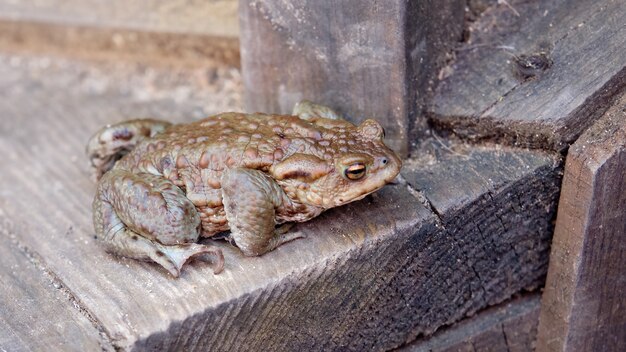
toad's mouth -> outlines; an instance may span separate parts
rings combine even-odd
[[[360,195],[352,197],[349,197],[349,199],[340,198],[332,205],[329,208],[341,206],[348,204],[352,202],[358,201],[363,199],[369,195],[381,189],[385,184],[382,186],[366,192]]]
[[[388,184],[393,183],[397,176],[399,172],[391,172],[384,178],[379,180],[374,183],[370,184],[370,187],[365,187],[366,191],[361,193],[351,194],[347,194],[341,197],[339,197],[333,202],[331,201],[330,207],[335,207],[344,205],[356,201],[361,200],[367,196],[381,189]]]

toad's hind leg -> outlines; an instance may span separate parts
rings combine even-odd
[[[221,250],[215,247],[194,243],[199,239],[200,219],[195,207],[185,196],[180,188],[161,176],[149,174],[134,174],[121,170],[113,170],[106,173],[99,183],[96,197],[93,204],[94,223],[97,236],[106,244],[108,251],[124,256],[142,260],[151,260],[161,265],[175,277],[179,276],[182,267],[190,258],[205,254],[212,258],[214,273],[220,272],[223,267],[223,256]]]
[[[92,167],[92,171],[96,180],[100,179],[102,175],[113,167],[116,161],[133,149],[138,142],[146,138],[152,137],[161,132],[172,124],[168,122],[150,119],[136,119],[105,126],[93,135],[88,142],[86,152],[90,160]]]
[[[224,209],[231,231],[232,238],[245,255],[250,256],[261,255],[274,249],[284,243],[304,236],[297,232],[287,232],[289,226],[284,225],[276,230],[275,209],[289,201],[283,190],[276,182],[260,171],[241,168],[227,170],[222,177],[222,189]]]
[[[302,100],[295,105],[292,114],[299,117],[304,120],[310,120],[319,117],[335,120],[339,120],[343,119],[343,116],[334,110],[329,107],[322,105],[316,104],[310,101],[306,100]]]

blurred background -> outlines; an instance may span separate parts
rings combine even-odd
[[[80,95],[115,96],[120,95],[136,103],[154,103],[155,109],[120,109],[120,117],[106,119],[121,120],[140,113],[173,120],[199,118],[217,112],[242,109],[237,4],[237,0],[131,0],[0,0],[0,87],[5,87],[5,91],[20,89],[14,83],[28,90],[28,84],[50,91],[58,87],[65,87]]]

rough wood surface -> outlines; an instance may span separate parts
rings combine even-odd
[[[133,76],[133,71],[97,70],[80,63],[12,57],[0,61],[0,114],[0,211],[14,225],[12,243],[41,259],[41,267],[54,276],[77,305],[80,313],[89,317],[108,345],[119,349],[156,350],[388,350],[505,299],[524,288],[536,288],[543,280],[559,180],[557,156],[534,151],[468,147],[468,157],[448,153],[454,146],[436,150],[440,158],[416,160],[404,175],[412,185],[431,184],[433,189],[448,189],[467,177],[448,172],[448,163],[457,160],[459,167],[485,180],[463,189],[447,209],[431,212],[440,202],[424,191],[430,202],[401,182],[363,200],[328,212],[313,221],[296,227],[309,238],[293,241],[259,258],[245,258],[235,249],[222,242],[227,264],[223,273],[214,277],[209,267],[195,262],[176,281],[155,265],[107,255],[93,238],[90,207],[95,186],[90,180],[83,150],[87,137],[101,125],[134,116],[151,116],[186,122],[198,115],[199,101],[207,104],[202,93],[181,97],[177,86],[151,72],[154,85],[145,85],[145,90],[133,91],[145,67]],[[16,320],[29,318],[18,314]]]
[[[294,104],[304,98],[314,100],[337,109],[352,120],[358,122],[372,116],[382,121],[386,134],[394,149],[403,155],[407,154],[410,139],[409,132],[421,111],[420,105],[428,94],[432,81],[445,60],[446,53],[461,35],[465,0],[428,1],[389,0],[384,2],[315,0],[285,1],[281,0],[243,0],[240,5],[242,62],[246,94],[246,108],[251,111],[290,112]]]
[[[626,244],[626,94],[622,94],[615,105],[571,146],[567,158],[547,281],[542,300],[540,330],[537,351],[622,351],[626,349]]]
[[[626,3],[622,0],[564,0],[544,1],[534,0],[500,2],[485,12],[470,28],[470,40],[458,49],[456,61],[441,72],[441,77],[447,77],[438,86],[429,111],[432,122],[439,127],[450,128],[456,133],[468,138],[497,140],[516,145],[559,150],[563,150],[571,143],[610,106],[612,98],[626,86],[626,22]],[[526,79],[521,77],[517,58],[527,58],[545,52],[551,62],[545,70],[525,70]]]
[[[205,65],[209,60],[239,66],[239,54],[237,0],[207,1],[159,1],[151,0],[129,1],[55,0],[22,1],[0,0],[0,48],[5,51],[43,53],[77,57],[128,59],[156,62],[174,62],[178,64]]]
[[[471,147],[461,143],[453,142],[444,144],[439,140],[423,141],[419,149],[421,156],[404,167],[402,174],[409,184],[423,195],[423,200],[437,215],[441,225],[446,231],[446,240],[454,250],[448,254],[456,253],[452,260],[462,263],[447,275],[459,275],[472,278],[465,287],[455,294],[471,296],[473,300],[491,305],[499,303],[521,288],[534,289],[543,283],[547,269],[550,241],[553,228],[552,221],[556,212],[554,201],[558,195],[559,179],[559,158],[540,152],[521,151],[500,147]],[[473,314],[479,305],[473,306],[467,302],[465,308],[469,314]],[[514,215],[535,213],[531,217]],[[536,194],[529,198],[529,193]]]
[[[37,258],[14,246],[11,240],[11,226],[4,218],[1,224],[2,240],[0,247],[0,283],[3,287],[0,291],[0,351],[12,351],[81,350],[85,351],[112,350],[86,316],[82,315],[77,308],[73,307],[72,302],[64,293],[62,285],[42,267]]]
[[[533,351],[534,343],[536,337],[540,306],[540,294],[530,294],[523,297],[514,299],[480,312],[475,316],[463,320],[434,334],[432,337],[419,340],[396,350],[398,352],[459,352],[464,351],[471,352],[475,351],[512,352],[528,352]]]

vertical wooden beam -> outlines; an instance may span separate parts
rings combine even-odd
[[[347,0],[343,1],[323,0],[241,0],[240,5],[240,37],[246,108],[251,111],[289,113],[296,102],[302,99],[309,99],[333,107],[356,123],[372,116],[382,123],[387,133],[387,140],[396,151],[406,156],[409,146],[409,130],[416,125],[420,109],[452,43],[461,37],[465,0],[422,1],[397,0],[375,1]]]
[[[537,345],[537,351],[626,351],[626,93],[591,129],[584,133],[570,149],[567,159],[546,285],[543,296]]]

